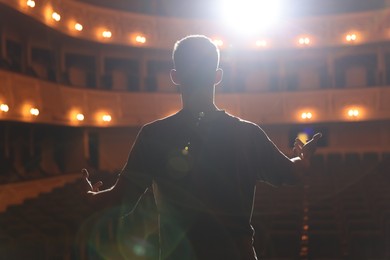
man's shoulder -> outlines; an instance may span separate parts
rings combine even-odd
[[[228,113],[226,113],[228,119],[227,120],[231,121],[231,123],[235,124],[239,127],[245,129],[251,130],[252,129],[256,129],[261,128],[257,124],[253,122]]]
[[[142,128],[143,131],[148,131],[148,132],[152,131],[156,131],[162,128],[171,126],[171,125],[177,121],[179,112],[177,112],[175,113],[170,115],[163,118],[158,119],[145,124]]]
[[[265,142],[269,139],[262,127],[255,123],[251,121],[246,120],[236,116],[228,114],[230,118],[236,122],[234,123],[236,127],[232,127],[236,129],[235,134],[236,134],[246,140],[261,140]]]
[[[257,130],[260,128],[256,123],[246,120],[222,110],[220,110],[216,118],[220,123],[221,127],[232,127],[238,129],[250,131]],[[172,128],[174,125],[179,124],[181,114],[180,111],[166,117],[155,120],[144,125],[142,128],[143,131],[152,132],[158,132],[162,130]]]

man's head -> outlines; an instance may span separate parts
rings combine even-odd
[[[213,86],[221,81],[222,75],[222,70],[219,69],[219,51],[216,45],[207,37],[199,35],[191,35],[180,40],[175,44],[172,55],[174,66],[174,68],[171,72],[171,77],[173,82],[178,85],[184,86],[187,88],[200,88]]]

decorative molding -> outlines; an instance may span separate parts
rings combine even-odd
[[[171,49],[175,41],[189,34],[203,34],[213,37],[220,37],[228,44],[233,43],[237,48],[252,49],[256,48],[255,43],[241,42],[231,32],[218,23],[204,20],[194,20],[153,16],[108,9],[70,0],[54,1],[37,1],[36,6],[32,8],[26,7],[26,0],[0,0],[0,2],[26,15],[30,16],[48,26],[70,36],[103,43],[160,49]],[[296,40],[301,35],[307,35],[312,37],[312,47],[321,47],[348,44],[345,39],[347,33],[355,33],[359,36],[353,45],[385,41],[389,41],[389,29],[387,25],[390,18],[390,8],[384,10],[372,11],[357,13],[296,19],[284,21],[269,37],[272,43],[271,49],[286,48],[298,48]],[[146,43],[142,45],[133,40],[136,34],[142,34],[147,38]],[[50,17],[53,9],[61,14],[61,20],[57,23]],[[102,38],[101,33],[105,30],[111,30],[112,38],[108,39]],[[81,32],[75,30],[74,25],[77,21],[84,26]]]
[[[9,107],[9,112],[0,112],[0,120],[55,124],[74,126],[90,126],[103,127],[126,126],[139,126],[159,118],[165,117],[179,110],[181,106],[180,97],[178,93],[117,92],[76,88],[61,85],[6,71],[0,71],[0,103],[6,103]],[[328,89],[305,91],[269,93],[241,93],[217,94],[216,100],[217,106],[233,114],[252,121],[263,124],[306,123],[313,123],[358,121],[390,120],[389,100],[390,96],[390,87],[373,87],[371,88],[347,89]],[[39,117],[33,117],[26,112],[26,104],[36,106],[40,111]],[[348,118],[348,109],[357,107],[360,111],[360,117],[354,119]],[[314,117],[310,120],[304,120],[300,117],[302,112],[312,112]],[[112,122],[106,123],[101,121],[101,116],[105,113],[112,115]],[[74,119],[76,113],[82,113],[85,117],[85,121],[79,122]]]

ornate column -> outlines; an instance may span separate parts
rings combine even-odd
[[[26,73],[28,70],[32,65],[32,57],[31,52],[32,50],[30,38],[29,39],[28,35],[23,37],[22,50],[22,61],[21,68],[22,66],[22,71]]]
[[[0,23],[0,59],[5,59],[6,57],[6,45],[5,32],[4,28]]]
[[[100,48],[99,49],[95,55],[96,59],[96,67],[95,71],[96,75],[95,74],[96,86],[94,86],[98,89],[104,87],[102,83],[102,80],[105,73],[104,58],[104,57]]]
[[[139,90],[142,91],[146,91],[146,86],[145,82],[147,75],[148,71],[147,70],[147,60],[145,56],[146,55],[142,55],[139,60],[140,62],[140,73],[139,71],[140,83]]]
[[[279,60],[279,64],[278,69],[279,67],[278,73],[278,77],[279,79],[277,89],[279,91],[285,91],[287,88],[286,75],[286,71],[285,60],[281,57]]]
[[[334,88],[336,84],[335,74],[334,61],[334,56],[329,52],[326,57],[327,57],[326,60],[327,68],[329,88]]]
[[[376,51],[377,59],[377,65],[375,77],[376,77],[376,84],[379,85],[385,85],[387,77],[386,72],[386,68],[384,52],[382,47],[380,46],[379,46]]]
[[[55,57],[55,66],[56,76],[57,82],[64,83],[64,75],[66,71],[65,58],[65,54],[61,44],[58,42],[53,42],[53,46],[55,46],[53,49],[53,50]]]

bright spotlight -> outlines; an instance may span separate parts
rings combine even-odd
[[[357,38],[356,34],[349,34],[346,36],[346,40],[349,42],[353,42],[357,40]]]
[[[298,42],[299,42],[300,45],[309,45],[310,43],[310,38],[306,37],[301,37]]]
[[[59,13],[55,12],[53,12],[52,15],[52,19],[58,22],[61,20],[61,17]]]
[[[301,118],[303,119],[307,119],[308,120],[312,119],[313,116],[311,112],[304,112],[301,114]]]
[[[264,30],[268,28],[272,25],[276,23],[279,18],[281,14],[281,7],[280,0],[268,0],[270,1],[262,0],[232,0],[230,1],[225,1],[221,2],[223,15],[224,19],[233,27],[234,27],[241,32],[248,33],[256,33]]]
[[[83,25],[79,23],[76,23],[74,26],[75,30],[80,31],[84,30],[83,29]]]
[[[105,38],[111,38],[112,36],[112,35],[111,31],[105,30],[107,31],[103,31],[102,34],[102,36]]]
[[[27,6],[31,8],[34,8],[36,4],[34,0],[28,0],[26,3]]]
[[[146,37],[145,37],[141,35],[137,35],[135,39],[136,42],[142,44],[144,44],[146,41]]]
[[[102,116],[102,120],[105,122],[110,122],[112,119],[111,115],[107,114],[106,114]]]
[[[30,114],[34,116],[38,116],[40,112],[39,113],[39,109],[35,108],[31,108],[30,110]]]
[[[222,47],[224,43],[223,42],[223,41],[219,39],[215,39],[214,38],[213,43],[219,47]]]
[[[267,47],[268,44],[266,40],[257,40],[256,42],[256,46],[259,47]]]
[[[79,121],[84,121],[84,117],[85,118],[83,114],[79,113],[76,115],[76,119]]]
[[[9,106],[6,104],[1,104],[0,107],[0,111],[5,112],[5,113],[9,111]]]
[[[358,109],[350,109],[348,112],[348,116],[352,118],[357,118],[359,115],[360,114]]]

